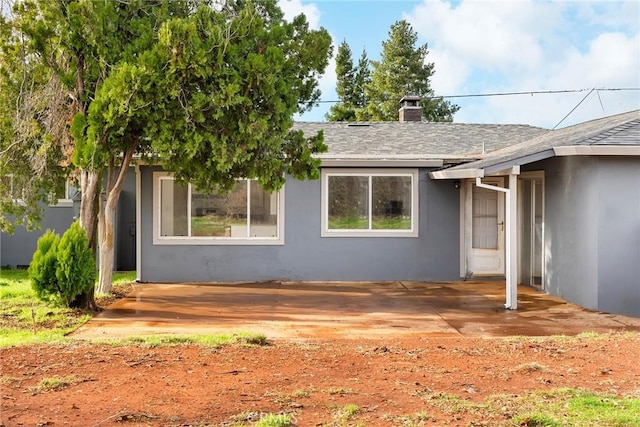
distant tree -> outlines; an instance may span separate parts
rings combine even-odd
[[[317,177],[319,162],[312,154],[325,150],[321,134],[306,136],[300,131],[292,131],[293,115],[310,109],[319,98],[318,79],[326,67],[332,44],[326,29],[310,30],[303,14],[286,23],[275,0],[248,1],[244,0],[154,0],[102,1],[80,0],[16,0],[11,13],[0,19],[0,89],[7,87],[13,92],[0,96],[0,175],[15,174],[16,161],[26,172],[35,165],[19,153],[33,153],[35,160],[51,162],[51,172],[60,167],[62,175],[77,171],[82,194],[79,220],[90,241],[98,240],[100,263],[99,292],[110,292],[113,262],[115,210],[124,180],[134,156],[148,157],[152,155],[181,181],[190,181],[201,191],[229,190],[238,178],[257,178],[266,190],[275,190],[282,186],[287,173],[297,178]],[[39,100],[43,89],[54,85],[51,98],[61,106],[52,122],[44,113],[52,109],[46,101],[30,110],[26,104],[29,99]],[[21,140],[14,138],[18,128],[36,122]],[[24,110],[30,112],[23,120],[14,112]],[[59,125],[60,134],[52,131],[52,123]],[[98,197],[104,187],[105,199]]]
[[[417,34],[406,20],[400,20],[392,25],[389,32],[389,39],[382,43],[382,52],[380,61],[372,61],[372,70],[371,81],[365,86],[365,92],[367,103],[365,115],[369,120],[380,121],[394,121],[398,119],[399,100],[406,95],[416,95],[422,98],[421,104],[423,118],[429,121],[452,121],[454,113],[460,110],[458,106],[440,98],[434,98],[434,93],[431,87],[430,80],[435,71],[434,64],[426,62],[428,51],[426,44],[416,47],[417,39]]]
[[[336,91],[340,101],[332,106],[329,111],[325,116],[328,121],[353,121],[357,120],[357,112],[365,106],[366,102],[364,95],[364,86],[370,76],[369,64],[364,49],[357,67],[353,65],[352,52],[346,41],[343,41],[338,48],[336,59],[336,72],[337,78],[336,87]]]
[[[357,107],[356,112],[356,120],[365,120],[363,113],[366,109],[368,101],[366,97],[365,90],[366,86],[371,83],[371,63],[367,56],[366,50],[363,50],[357,66],[354,81],[354,102]]]

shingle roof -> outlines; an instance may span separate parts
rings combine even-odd
[[[546,132],[526,141],[500,149],[488,154],[479,160],[450,168],[449,170],[470,169],[481,169],[501,164],[563,146],[598,145],[640,145],[640,109],[630,112],[593,120],[565,128]]]
[[[354,123],[334,122],[296,122],[293,128],[303,130],[307,135],[314,134],[320,130],[324,130],[324,142],[329,147],[328,152],[318,156],[324,159],[334,159],[344,157],[365,157],[382,156],[392,158],[441,159],[475,159],[481,156],[484,148],[485,154],[548,133],[548,130],[527,125],[504,125],[414,122],[358,122]]]

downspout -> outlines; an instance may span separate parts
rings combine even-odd
[[[498,191],[505,194],[505,221],[506,225],[505,229],[506,233],[505,240],[505,267],[506,289],[506,297],[505,308],[513,310],[517,310],[517,273],[518,269],[517,260],[517,230],[516,226],[517,216],[517,177],[520,172],[519,166],[515,166],[511,168],[509,175],[509,189],[482,183],[482,177],[476,177],[476,186],[482,188],[494,191]]]
[[[136,282],[141,282],[141,261],[142,257],[141,250],[141,177],[140,166],[136,162],[135,166],[136,190],[136,243]]]

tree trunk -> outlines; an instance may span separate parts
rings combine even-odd
[[[111,292],[112,280],[112,275],[114,267],[114,245],[115,239],[114,230],[115,212],[123,184],[126,177],[133,154],[137,148],[137,144],[132,144],[124,154],[121,165],[117,167],[113,158],[109,162],[106,189],[106,200],[104,203],[100,199],[98,218],[98,230],[99,264],[100,268],[97,292],[100,294],[107,294]]]
[[[107,294],[111,292],[112,277],[114,262],[114,223],[116,206],[120,191],[116,192],[113,188],[107,195],[107,199],[105,203],[100,202],[100,211],[98,217],[99,255],[100,267],[97,294]]]
[[[101,173],[85,170],[81,170],[80,175],[81,201],[80,205],[79,220],[80,226],[86,232],[89,242],[89,248],[95,253],[97,237],[96,233],[98,201],[100,196],[101,184]],[[70,305],[71,307],[89,310],[97,311],[98,309],[94,296],[96,288],[92,287],[85,293],[78,295]]]
[[[89,240],[89,246],[95,250],[96,240],[96,231],[97,219],[96,215],[101,187],[101,173],[82,170],[80,175],[81,193],[81,200],[79,216],[79,222],[81,227],[86,233]]]

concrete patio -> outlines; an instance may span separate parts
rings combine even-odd
[[[263,333],[269,338],[311,339],[316,338],[372,338],[403,335],[426,336],[518,336],[574,335],[587,332],[640,331],[640,318],[591,311],[528,287],[518,287],[519,310],[504,310],[505,286],[503,281],[466,281],[461,282],[333,282],[325,283],[303,282],[214,283],[208,284],[136,284],[134,292],[113,304],[72,335],[79,339],[112,338],[132,335],[248,332]]]

